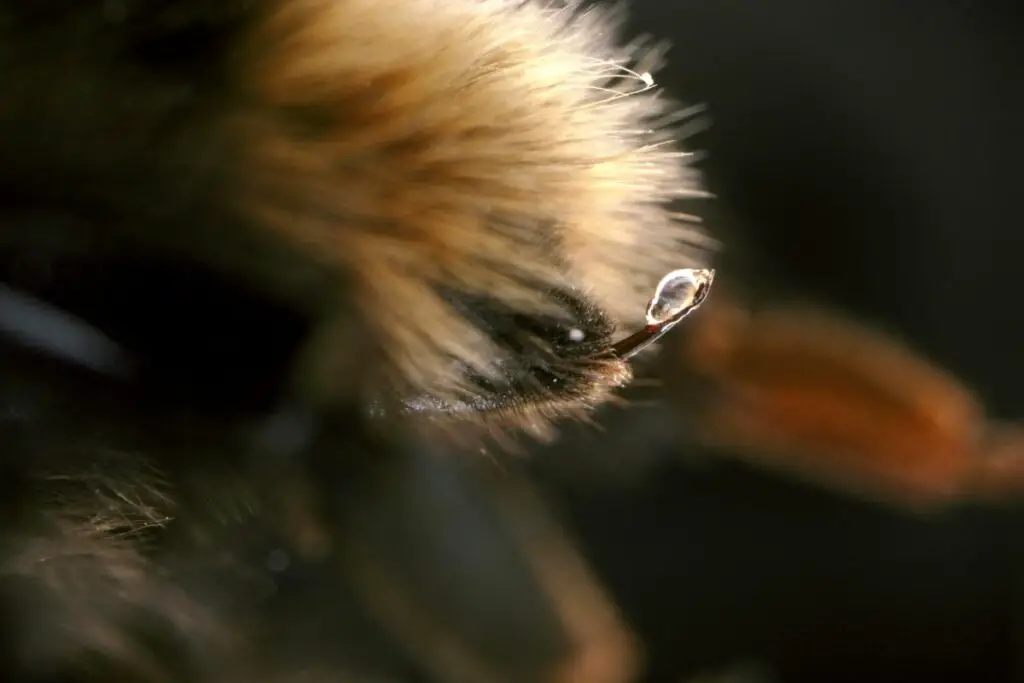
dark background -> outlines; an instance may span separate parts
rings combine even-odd
[[[658,82],[687,103],[707,103],[711,127],[689,142],[708,155],[701,164],[719,206],[706,212],[713,228],[718,215],[730,243],[753,250],[795,289],[899,336],[975,388],[996,417],[1024,418],[1024,262],[1024,222],[1020,217],[1024,152],[1024,7],[982,0],[632,0],[632,30],[671,40],[668,65]],[[781,682],[893,681],[1024,682],[1024,507],[961,506],[931,519],[916,518],[723,460],[696,466],[666,408],[640,408],[606,414],[602,437],[577,429],[535,461],[561,515],[577,531],[588,554],[649,649],[649,681],[680,683],[685,676],[740,663],[757,664]],[[590,476],[569,465],[589,459]]]

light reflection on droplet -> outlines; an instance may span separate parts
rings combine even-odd
[[[618,358],[627,360],[635,356],[656,341],[701,305],[707,297],[716,272],[712,269],[683,269],[670,272],[661,280],[646,308],[646,327],[613,344],[611,351]]]
[[[666,326],[683,317],[702,302],[700,295],[710,286],[714,278],[714,269],[680,269],[667,274],[659,283],[647,307],[646,320],[648,325]]]

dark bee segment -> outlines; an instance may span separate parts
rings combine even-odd
[[[671,272],[662,279],[648,305],[646,327],[616,342],[612,340],[614,326],[603,312],[579,293],[565,289],[548,293],[559,305],[560,315],[542,314],[526,315],[480,297],[447,299],[461,316],[489,334],[492,342],[505,354],[496,377],[485,377],[469,373],[472,388],[467,399],[453,400],[430,396],[417,396],[405,401],[406,409],[416,412],[469,413],[503,413],[529,403],[549,409],[571,400],[580,405],[588,405],[607,392],[628,382],[632,375],[625,363],[656,342],[669,331],[701,306],[709,293],[716,273],[710,269],[682,269]],[[556,417],[557,409],[547,416]]]
[[[197,261],[174,258],[154,250],[112,241],[86,238],[82,224],[58,214],[24,212],[5,215],[0,243],[0,337],[55,359],[130,379],[136,391],[169,404],[192,405],[203,412],[227,417],[268,411],[286,387],[293,359],[311,326],[303,315],[222,273]]]
[[[489,377],[468,373],[470,390],[465,398],[453,400],[427,396],[417,396],[404,401],[408,410],[465,413],[490,413],[523,410],[528,406],[552,406],[564,403],[588,403],[604,395],[608,390],[623,385],[631,376],[627,365],[610,355],[614,326],[605,314],[578,292],[563,289],[549,294],[561,310],[553,314],[526,314],[481,297],[447,297],[459,314],[486,332],[503,355],[497,376]]]
[[[597,588],[577,564],[540,502],[530,492],[529,482],[510,469],[495,470],[485,461],[453,457],[455,453],[433,440],[423,440],[399,426],[385,430],[364,430],[334,421],[325,427],[322,438],[309,453],[315,477],[335,484],[321,492],[324,512],[337,522],[332,526],[335,552],[330,559],[357,590],[360,601],[419,662],[435,680],[498,681],[509,683],[582,680],[599,682],[617,679],[614,663],[629,663],[628,636],[609,622]],[[583,672],[592,646],[607,653],[607,670]],[[341,462],[337,452],[364,452],[372,457]]]

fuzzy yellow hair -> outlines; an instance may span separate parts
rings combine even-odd
[[[365,316],[381,339],[393,379],[414,391],[442,397],[467,392],[466,372],[494,377],[504,356],[487,332],[452,305],[450,295],[483,298],[518,314],[551,314],[561,308],[552,291],[577,290],[614,322],[638,321],[655,282],[669,269],[696,265],[700,235],[694,226],[671,212],[671,201],[702,194],[698,179],[671,138],[679,109],[655,93],[649,71],[655,64],[656,51],[617,43],[618,14],[539,0],[475,0],[439,3],[432,0],[281,0],[270,2],[243,42],[238,57],[244,124],[249,133],[239,197],[253,217],[329,266],[349,274]],[[625,373],[603,369],[593,381],[595,393],[621,381]]]

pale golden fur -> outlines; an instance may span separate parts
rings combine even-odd
[[[242,195],[255,217],[317,255],[323,262],[353,275],[364,312],[383,341],[395,378],[434,396],[466,388],[458,367],[492,374],[501,355],[483,331],[455,313],[437,291],[438,286],[489,297],[524,312],[553,310],[548,289],[568,285],[580,289],[616,321],[637,324],[654,284],[669,269],[695,265],[700,232],[671,212],[670,201],[703,192],[683,153],[672,140],[675,108],[649,84],[652,51],[619,45],[617,13],[540,1],[487,0],[441,3],[425,0],[299,0],[271,3],[240,51],[243,91],[253,108],[244,115],[254,138],[246,157]]]

